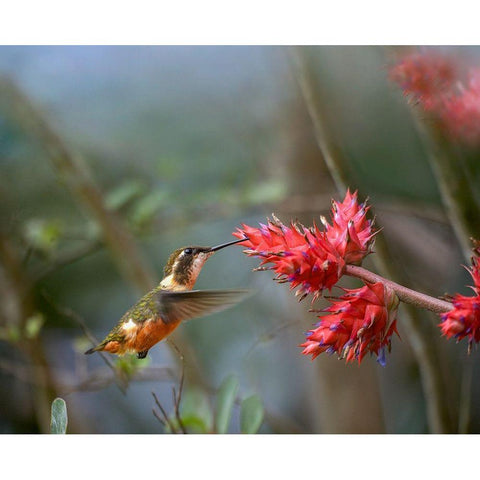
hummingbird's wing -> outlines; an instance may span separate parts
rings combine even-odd
[[[163,290],[156,293],[156,303],[162,320],[166,323],[175,322],[179,320],[187,320],[199,317],[226,309],[249,296],[251,292],[247,290],[203,290],[181,291],[173,291]]]

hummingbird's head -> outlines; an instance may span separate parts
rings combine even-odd
[[[194,285],[197,278],[201,270],[207,259],[217,251],[228,246],[245,241],[245,238],[212,247],[192,246],[183,247],[176,250],[171,254],[164,269],[164,277],[160,285],[164,288],[176,290],[191,289]]]

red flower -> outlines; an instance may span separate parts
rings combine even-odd
[[[425,54],[416,53],[405,57],[390,70],[390,79],[400,85],[406,95],[412,97],[414,101],[420,103],[424,109],[430,111],[435,114],[445,132],[458,140],[474,145],[480,145],[480,69],[473,69],[468,76],[468,83],[460,76],[450,59],[433,53]]]
[[[303,298],[309,294],[319,297],[325,288],[331,289],[337,282],[343,273],[345,264],[360,264],[363,258],[371,251],[372,239],[377,232],[373,231],[372,222],[365,218],[369,208],[357,202],[357,192],[351,194],[348,189],[343,202],[332,202],[332,226],[325,219],[321,218],[326,230],[322,231],[315,225],[309,229],[297,223],[292,223],[287,227],[275,217],[257,228],[243,224],[233,235],[239,238],[248,237],[245,241],[238,244],[247,247],[246,254],[263,258],[261,264],[274,263],[272,268],[259,268],[259,270],[272,269],[277,273],[276,281],[291,283],[291,288],[300,287],[295,294]]]
[[[343,203],[332,201],[332,225],[328,224],[326,220],[322,217],[322,221],[325,225],[327,238],[347,264],[354,264],[359,265],[365,256],[371,252],[373,242],[372,240],[377,231],[373,230],[371,221],[366,219],[366,214],[370,207],[365,206],[363,203],[359,205],[357,199],[357,192],[351,194],[348,189]]]
[[[443,109],[440,113],[441,117],[446,129],[456,138],[471,144],[476,144],[480,143],[480,69],[477,68],[470,73],[469,80],[469,85],[467,89],[462,89],[460,93],[445,100]]]
[[[427,54],[415,53],[406,56],[397,64],[390,69],[390,79],[398,84],[402,89],[405,95],[411,96],[414,101],[420,103],[427,110],[435,109],[443,100],[443,95],[447,94],[455,82],[456,72],[451,60],[440,55],[431,53]]]
[[[300,287],[296,293],[301,299],[311,293],[318,297],[325,288],[331,289],[342,275],[345,264],[343,259],[327,239],[325,232],[321,232],[317,226],[308,229],[301,225],[292,223],[287,227],[275,217],[268,221],[267,225],[261,224],[259,229],[245,225],[232,234],[238,238],[249,237],[246,241],[239,243],[249,249],[244,252],[251,256],[257,256],[263,258],[261,265],[273,263],[272,269],[277,273],[276,280],[280,282],[290,282],[292,288]]]
[[[306,355],[312,355],[312,360],[323,352],[332,353],[336,352],[340,358],[344,358],[347,362],[357,360],[359,364],[368,352],[376,354],[380,363],[385,365],[385,348],[391,349],[391,337],[394,331],[398,334],[396,327],[396,312],[399,301],[395,293],[380,282],[372,284],[367,284],[363,287],[358,289],[346,290],[347,293],[336,300],[332,301],[332,305],[325,309],[326,315],[321,316],[317,328],[308,332],[306,342],[301,345],[304,349],[302,353]]]
[[[469,349],[473,342],[480,342],[480,247],[478,242],[476,242],[475,253],[476,256],[472,259],[472,269],[467,269],[470,273],[474,282],[474,286],[470,287],[475,292],[475,296],[469,297],[458,294],[455,295],[453,301],[453,309],[441,315],[442,322],[440,323],[440,327],[444,336],[448,338],[454,337],[459,341],[468,336],[469,345]]]

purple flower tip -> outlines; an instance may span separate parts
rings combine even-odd
[[[383,367],[387,366],[386,365],[386,359],[385,348],[380,349],[380,353],[377,358],[377,362]]]

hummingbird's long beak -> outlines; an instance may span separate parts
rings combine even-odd
[[[242,242],[248,240],[248,237],[244,237],[243,239],[239,239],[234,241],[218,245],[218,246],[211,247],[209,251],[212,252],[214,252],[224,248],[228,246]]]

